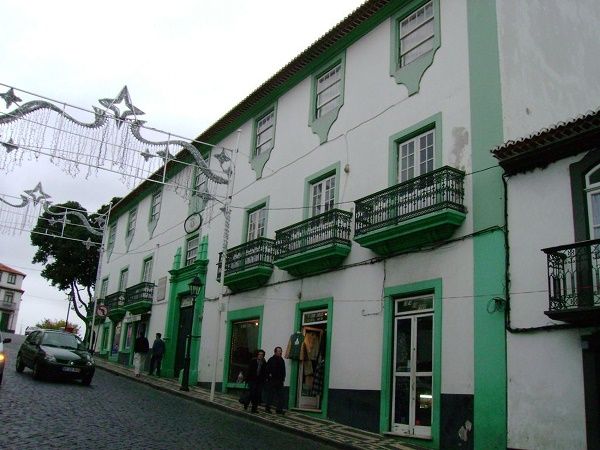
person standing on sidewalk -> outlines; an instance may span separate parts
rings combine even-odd
[[[249,387],[249,401],[252,405],[251,412],[256,414],[258,405],[260,404],[264,384],[266,376],[266,370],[265,351],[260,348],[257,352],[257,356],[251,360],[246,371],[245,381],[246,381]],[[244,409],[247,409],[249,403],[244,403]]]
[[[156,337],[152,347],[152,353],[150,361],[149,375],[153,375],[156,369],[156,375],[160,376],[161,363],[165,350],[165,344],[161,337],[161,333],[156,333]]]
[[[148,340],[144,335],[143,330],[140,330],[139,334],[135,341],[134,346],[134,358],[133,360],[135,377],[140,377],[140,372],[141,368],[144,364],[146,356],[149,350],[149,344]]]
[[[285,362],[282,356],[282,347],[275,347],[273,356],[270,357],[267,363],[267,373],[268,385],[265,411],[268,413],[272,412],[270,407],[274,403],[276,407],[276,413],[280,414],[284,414],[283,405],[284,401],[283,394],[283,390],[286,373]]]

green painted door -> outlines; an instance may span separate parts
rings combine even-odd
[[[10,314],[8,313],[2,312],[2,315],[0,319],[0,331],[8,331],[8,324],[10,316]]]

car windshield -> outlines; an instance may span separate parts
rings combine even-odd
[[[72,349],[81,349],[83,345],[79,339],[74,335],[66,333],[45,333],[42,339],[42,345],[58,347]]]

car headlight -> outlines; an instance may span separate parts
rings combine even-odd
[[[0,353],[0,362],[4,362],[5,358],[5,357],[4,353]]]
[[[44,357],[44,359],[48,362],[56,362],[56,360],[55,356],[47,354]]]
[[[89,366],[94,365],[95,363],[94,359],[91,357],[90,357],[87,362],[86,364]]]

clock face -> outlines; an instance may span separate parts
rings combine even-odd
[[[202,218],[200,214],[198,213],[192,213],[186,220],[184,224],[184,229],[188,234],[193,232],[199,229],[202,223]]]

